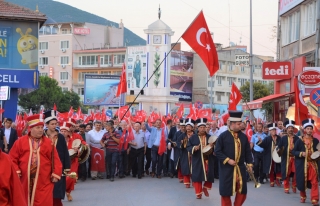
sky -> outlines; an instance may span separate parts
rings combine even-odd
[[[92,0],[88,1],[70,0],[58,0],[58,1],[88,12],[105,18],[111,21],[118,22],[122,19],[125,27],[129,29],[142,38],[146,37],[144,31],[147,27],[158,19],[158,9],[160,3],[161,11],[161,19],[175,32],[171,39],[172,43],[176,42],[192,22],[201,10],[203,10],[210,32],[214,32],[214,42],[223,44],[223,48],[229,46],[230,41],[238,45],[246,45],[250,52],[250,0],[157,0],[159,1],[151,0]],[[253,53],[259,55],[276,56],[276,38],[272,37],[277,34],[272,30],[277,24],[278,4],[278,0],[252,0],[253,48]],[[182,50],[190,50],[190,47],[182,40],[180,40],[182,44]]]

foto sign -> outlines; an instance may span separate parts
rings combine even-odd
[[[303,85],[314,86],[320,84],[320,72],[316,70],[305,70],[307,71],[303,71],[298,77],[298,81],[299,79],[300,83],[305,84]]]
[[[0,99],[1,101],[10,99],[10,87],[8,86],[1,86],[0,89]]]
[[[249,66],[249,55],[247,54],[245,55],[235,55],[235,65],[238,66]]]
[[[292,69],[291,66],[291,62],[264,62],[262,66],[262,78],[265,79],[290,79],[291,77],[291,73]]]

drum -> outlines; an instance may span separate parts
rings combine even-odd
[[[209,145],[211,143],[215,143],[218,137],[216,136],[210,136],[208,140]]]
[[[317,150],[320,151],[320,142],[319,142],[316,147]]]
[[[74,149],[70,149],[68,150],[69,154],[71,160],[72,159],[76,157],[77,155],[77,154]]]
[[[278,149],[274,149],[272,154],[272,158],[275,163],[281,163],[281,157],[278,155],[277,150]]]
[[[320,156],[320,152],[318,151],[315,152],[311,154],[311,158],[314,159],[314,160],[319,158]]]
[[[203,155],[207,155],[205,156],[212,154],[213,153],[213,149],[210,145],[206,145],[202,150]]]
[[[78,161],[80,165],[81,164],[84,163],[88,158],[90,154],[90,147],[86,145],[81,145],[81,147],[79,151]]]

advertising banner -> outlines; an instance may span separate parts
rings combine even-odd
[[[120,81],[120,76],[108,75],[97,75],[85,74],[84,97],[84,104],[87,105],[104,105],[108,106],[117,107],[119,106],[119,100],[120,102],[120,106],[126,105],[125,104],[125,95],[121,95],[120,97],[116,97],[117,89],[118,85]]]
[[[170,94],[174,96],[178,96],[180,101],[192,102],[192,95],[193,73],[193,53],[191,52],[177,51],[172,51],[171,54],[171,59],[170,80]]]
[[[13,88],[28,88],[32,88],[38,85],[38,82],[34,83],[34,77],[26,79],[30,76],[30,70],[32,74],[38,69],[38,23],[20,22],[4,21],[0,21],[0,72],[2,81],[0,81],[0,86],[9,86]],[[11,75],[11,79],[7,79],[5,75]],[[22,76],[20,80],[18,80],[18,76]],[[16,79],[13,79],[15,75]],[[10,85],[6,84],[10,82]],[[19,73],[14,73],[17,71]]]
[[[146,55],[147,51],[146,50],[146,46],[138,46],[134,47],[127,47],[127,81],[128,91],[131,90],[138,89],[142,88],[145,84],[147,80],[146,77],[146,73],[147,64],[146,66],[147,60]]]
[[[291,70],[292,72],[291,62],[263,62],[262,69],[262,78],[265,79],[290,79],[291,77]]]

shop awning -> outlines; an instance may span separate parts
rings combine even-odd
[[[270,95],[247,103],[248,104],[244,103],[242,105],[243,110],[247,110],[251,109],[252,110],[256,109],[260,109],[262,108],[262,104],[270,102],[277,102],[283,100],[284,98],[288,98],[292,94],[295,92],[290,92],[292,93],[276,94]]]

